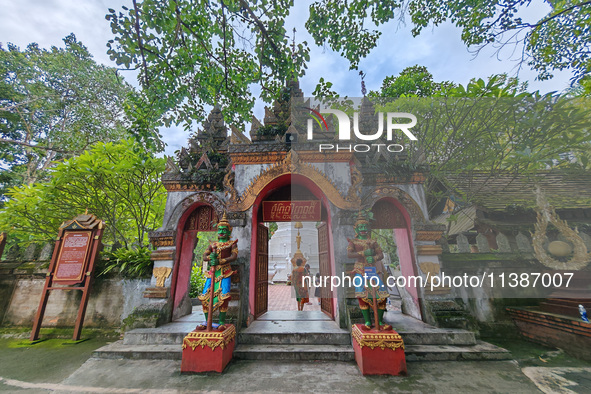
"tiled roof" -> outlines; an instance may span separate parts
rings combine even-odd
[[[455,215],[457,218],[457,220],[451,222],[448,234],[451,235],[459,234],[473,229],[475,225],[476,213],[476,209],[473,205],[459,210]],[[451,215],[449,213],[445,213],[433,219],[433,222],[448,225],[448,219]]]
[[[526,208],[532,208],[536,206],[535,187],[539,185],[547,200],[555,209],[591,208],[591,172],[573,174],[561,171],[552,171],[537,175],[535,179],[521,175],[505,174],[501,175],[479,174],[455,174],[446,176],[447,183],[467,200],[483,208],[494,210],[504,210],[507,206],[514,205],[522,206]]]

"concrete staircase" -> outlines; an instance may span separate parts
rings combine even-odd
[[[321,312],[313,311],[274,311],[266,314],[238,333],[234,355],[235,359],[258,360],[313,360],[352,361],[354,357],[349,331],[338,327],[336,323]],[[473,333],[465,330],[455,329],[440,329],[404,315],[399,312],[387,312],[386,320],[395,327],[404,339],[407,361],[497,360],[511,359],[510,353],[503,349],[484,342],[477,341]],[[177,321],[155,329],[135,329],[126,333],[123,340],[107,345],[95,351],[93,355],[100,358],[149,359],[163,359],[180,360],[182,356],[181,344],[184,336],[203,320],[203,314],[194,313]]]
[[[234,357],[238,359],[261,360],[316,360],[349,361],[354,360],[354,355],[349,331],[341,328],[323,313],[318,311],[272,311],[264,315],[238,334],[238,344],[234,352]]]

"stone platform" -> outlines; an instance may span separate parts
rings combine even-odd
[[[349,330],[339,328],[337,324],[320,311],[271,311],[262,316],[246,328],[239,330],[234,355],[235,359],[266,360],[317,360],[352,361],[354,357]],[[434,327],[399,312],[386,312],[385,321],[394,326],[404,340],[407,361],[497,360],[511,359],[510,354],[504,349],[476,340],[473,332],[457,329],[443,329]],[[204,320],[203,313],[196,311],[176,321],[154,329],[136,329],[125,333],[124,339],[98,349],[94,353],[94,357],[105,358],[146,359],[181,359],[181,346],[184,336]]]

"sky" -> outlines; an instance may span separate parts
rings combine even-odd
[[[367,73],[365,79],[368,90],[377,90],[386,76],[396,75],[405,68],[417,64],[426,66],[433,75],[435,81],[448,81],[465,84],[472,78],[486,78],[492,74],[506,73],[513,77],[516,72],[516,63],[509,48],[497,55],[493,48],[486,48],[475,57],[462,42],[460,30],[448,23],[441,26],[427,28],[420,36],[413,38],[409,26],[390,23],[380,29],[383,33],[376,48],[360,62],[359,69]],[[63,47],[63,38],[72,33],[87,47],[97,62],[116,67],[106,53],[106,42],[113,37],[108,21],[104,19],[109,7],[120,11],[122,5],[130,5],[132,0],[0,0],[0,41],[4,47],[10,42],[24,48],[33,41],[45,48],[53,46]],[[300,86],[305,95],[311,95],[321,76],[333,83],[333,89],[343,96],[356,97],[361,95],[359,71],[349,69],[348,62],[329,49],[315,46],[303,25],[307,17],[310,0],[297,0],[286,25],[289,32],[296,26],[296,42],[307,41],[310,48],[310,59],[306,75],[300,79]],[[548,81],[535,81],[536,73],[524,66],[519,72],[519,80],[528,81],[530,90],[539,90],[543,93],[563,90],[569,87],[571,75],[569,71],[556,72],[554,78]],[[164,154],[172,155],[183,146],[187,146],[187,141],[190,131],[184,131],[181,126],[160,130],[167,147]],[[523,16],[536,21],[548,11],[543,0],[534,0],[529,8],[524,11]],[[258,119],[263,119],[265,103],[259,100],[255,103],[254,114]],[[122,73],[128,82],[137,87],[136,74],[132,72]]]

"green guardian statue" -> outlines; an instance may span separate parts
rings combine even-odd
[[[355,295],[358,300],[364,319],[366,329],[371,329],[372,323],[370,316],[370,308],[372,308],[377,315],[378,330],[386,330],[391,329],[390,325],[384,324],[383,317],[386,309],[386,305],[389,295],[384,285],[382,267],[381,261],[384,257],[383,251],[377,242],[371,238],[370,222],[371,212],[368,213],[360,212],[354,226],[355,232],[355,239],[348,239],[349,242],[347,250],[349,258],[355,259],[355,264],[352,272],[354,275],[353,281],[355,288]]]
[[[205,316],[209,326],[210,314],[219,308],[219,323],[218,330],[223,331],[225,328],[226,315],[230,298],[231,276],[236,272],[232,270],[230,263],[236,261],[238,253],[237,240],[230,240],[232,229],[224,212],[222,219],[217,224],[218,241],[210,244],[205,252],[203,256],[203,260],[209,263],[208,269],[204,274],[207,279],[202,293],[198,298],[201,300]],[[197,329],[207,329],[206,325],[199,325]],[[211,288],[212,281],[214,282],[213,292]],[[213,302],[211,299],[213,294]]]

